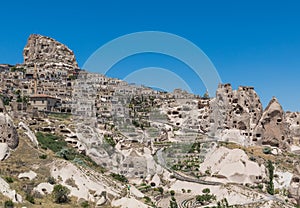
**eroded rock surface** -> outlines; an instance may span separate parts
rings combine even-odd
[[[63,44],[51,38],[44,36],[36,34],[32,34],[28,39],[27,43],[23,51],[24,61],[24,65],[27,71],[27,74],[30,73],[34,74],[34,65],[38,66],[37,67],[39,77],[44,78],[55,78],[52,76],[57,76],[62,75],[69,70],[73,70],[79,67],[74,55],[73,51]]]
[[[4,105],[1,99],[0,100],[0,143],[6,143],[10,149],[14,149],[18,146],[19,142],[19,138],[16,129],[10,116],[8,115]]]

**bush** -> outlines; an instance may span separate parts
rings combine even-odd
[[[38,157],[41,159],[47,159],[47,155],[45,154],[43,154]]]
[[[175,191],[173,190],[170,191],[171,196],[175,196]]]
[[[56,181],[54,177],[51,176],[47,178],[49,179],[47,180],[49,184],[50,183],[52,185],[56,184]]]
[[[13,178],[8,176],[8,177],[5,178],[6,182],[11,183],[15,182],[14,181]]]
[[[104,137],[104,141],[108,144],[113,147],[115,147],[116,143],[113,138],[105,135]]]
[[[266,147],[263,149],[263,153],[266,154],[271,154],[272,150],[270,147]]]
[[[31,204],[35,204],[35,200],[33,196],[29,194],[27,194],[25,200],[29,201]]]
[[[14,207],[14,203],[10,200],[9,201],[5,201],[4,206],[4,208],[13,208]]]
[[[85,201],[81,203],[80,206],[84,208],[86,208],[90,207],[90,206],[88,201]]]
[[[208,202],[209,203],[213,201],[214,200],[216,200],[216,196],[214,195],[208,194],[210,193],[206,193],[202,195],[198,195],[196,196],[196,200],[203,205],[204,204]],[[208,190],[204,189],[203,192],[204,190],[206,191]]]
[[[178,206],[175,198],[172,196],[170,202],[170,206],[168,207],[173,208],[178,208]]]
[[[60,184],[56,185],[55,185],[52,193],[55,203],[67,203],[69,200],[68,195],[70,194],[70,190],[66,187]]]
[[[160,194],[162,195],[164,191],[163,187],[159,187],[157,188]]]
[[[56,155],[66,160],[74,160],[77,153],[73,150],[72,149],[64,148],[62,149],[56,153]]]
[[[209,194],[210,193],[210,189],[208,188],[206,188],[202,190],[202,193]]]
[[[114,173],[109,174],[115,179],[121,182],[128,182],[127,178],[123,175],[118,174]]]

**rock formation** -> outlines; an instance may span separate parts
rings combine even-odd
[[[29,73],[34,74],[33,68],[35,63],[38,70],[38,74],[42,79],[43,77],[54,78],[51,76],[55,76],[62,75],[67,71],[77,69],[78,65],[76,61],[74,53],[66,46],[51,38],[35,34],[33,34],[28,38],[28,42],[23,51],[24,61],[24,66],[27,70],[27,74]]]
[[[288,123],[287,125],[285,114],[281,106],[275,97],[270,101],[270,102],[266,109],[265,110],[257,126],[255,129],[255,136],[259,144],[265,145],[269,145],[285,149],[288,145],[292,143],[291,139],[289,138]]]
[[[218,130],[231,129],[240,129],[245,136],[252,136],[252,132],[259,120],[262,114],[263,109],[259,98],[253,87],[249,87],[241,86],[236,90],[232,90],[232,86],[229,84],[220,84],[217,90],[216,94],[216,98],[212,99],[209,104],[210,108],[209,117],[205,116],[210,119],[210,131],[218,132]]]
[[[11,118],[7,113],[4,105],[1,99],[0,100],[0,143],[5,143],[7,144],[9,148],[14,149],[18,146],[19,142],[18,134]]]

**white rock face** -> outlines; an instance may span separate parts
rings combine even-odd
[[[101,206],[105,204],[107,200],[105,197],[106,196],[101,196],[101,197],[96,203],[96,207],[97,207]]]
[[[69,188],[71,192],[70,195],[87,200],[90,200],[94,202],[98,199],[95,196],[90,194],[90,190],[96,191],[95,195],[100,196],[103,191],[105,191],[110,194],[114,196],[118,196],[118,194],[113,187],[110,187],[111,184],[107,184],[105,180],[102,180],[101,175],[96,173],[89,172],[88,174],[93,176],[87,176],[87,173],[77,167],[73,164],[65,161],[60,161],[54,163],[51,168],[51,175],[58,180],[62,179],[61,180],[61,184]],[[71,186],[66,183],[67,179],[72,179],[76,182],[76,187]],[[122,188],[115,186],[120,190]]]
[[[177,180],[171,185],[170,190],[174,190],[177,194],[178,193],[182,194],[182,189],[184,188],[186,190],[190,190],[191,192],[185,195],[184,199],[190,198],[197,195],[202,194],[202,190],[208,188],[209,188],[212,194],[216,195],[217,200],[221,200],[225,198],[228,200],[229,204],[234,204],[249,203],[262,200],[268,200],[265,195],[260,193],[253,190],[246,190],[241,187],[231,185],[223,186],[210,186],[201,184],[197,184],[188,182],[180,181]],[[160,207],[168,207],[169,205],[169,200],[162,200],[158,203]]]
[[[34,171],[30,170],[31,171],[19,174],[18,178],[20,179],[24,178],[28,178],[30,180],[34,180],[32,179],[36,178],[37,175]]]
[[[29,37],[26,45],[23,51],[24,65],[27,69],[32,71],[35,63],[39,69],[43,68],[42,72],[38,71],[38,75],[43,75],[44,77],[51,76],[56,73],[60,71],[63,73],[66,70],[71,70],[79,67],[76,61],[74,53],[66,46],[51,38],[40,35],[34,34]]]
[[[1,161],[8,157],[9,155],[9,149],[7,144],[5,143],[0,143],[0,159]]]
[[[144,196],[144,194],[138,190],[135,186],[131,186],[130,189],[130,194],[138,198],[143,198]]]
[[[9,185],[4,179],[0,178],[0,192],[5,196],[11,199],[13,202],[18,203],[22,202],[22,197],[18,194],[17,194],[15,190],[10,189]]]
[[[293,174],[288,172],[283,172],[278,170],[278,172],[276,169],[275,174],[279,177],[275,177],[274,180],[274,188],[277,189],[281,189],[286,188],[286,190],[289,186],[293,177]]]
[[[243,183],[243,184],[248,183],[253,183],[258,182],[262,179],[266,177],[265,172],[265,168],[263,165],[259,166],[256,162],[250,161],[248,157],[244,151],[239,149],[228,149],[224,147],[219,147],[221,148],[214,149],[209,153],[204,161],[200,166],[200,170],[203,174],[208,169],[212,175],[217,175],[223,178],[228,182]]]
[[[35,147],[38,147],[38,141],[35,135],[25,123],[21,122],[19,123],[19,127],[23,128],[26,132],[25,133],[31,141]]]
[[[10,149],[14,149],[18,146],[19,142],[19,138],[15,127],[12,119],[11,118],[7,113],[4,105],[1,99],[0,100],[0,143],[7,143],[7,144]]]
[[[52,184],[48,183],[40,183],[36,188],[35,186],[34,191],[36,191],[43,195],[47,194],[51,194],[53,190],[53,186],[54,187]]]
[[[122,208],[147,208],[148,206],[139,201],[134,198],[124,198],[126,197],[122,198],[118,200],[116,200],[112,202],[112,206],[114,206]]]
[[[240,130],[236,129],[226,129],[222,132],[221,137],[221,141],[231,142],[239,144],[245,146],[249,146],[251,144],[251,140],[250,140],[243,135],[242,135]]]
[[[159,186],[161,182],[161,180],[159,176],[157,175],[159,174],[155,174],[152,179],[151,182],[155,183],[156,186]]]

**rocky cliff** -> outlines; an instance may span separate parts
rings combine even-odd
[[[27,73],[33,73],[34,64],[38,69],[38,73],[44,76],[50,76],[56,73],[64,73],[64,71],[73,70],[79,68],[73,51],[63,44],[51,38],[44,36],[36,34],[32,34],[28,39],[27,43],[23,51],[24,63],[25,68],[27,69]]]
[[[8,114],[3,103],[1,99],[0,100],[0,160],[1,160],[5,159],[8,155],[9,153],[9,149],[14,149],[18,146],[19,142],[19,138],[15,127],[11,118]]]

